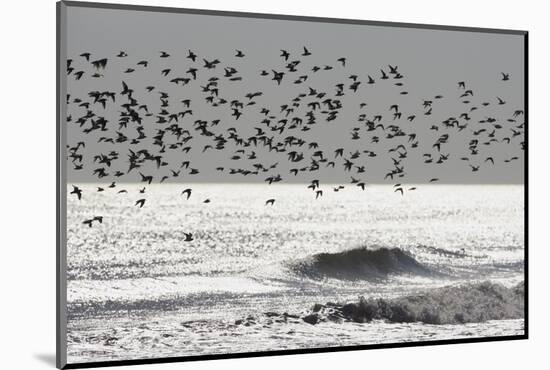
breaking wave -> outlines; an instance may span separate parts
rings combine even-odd
[[[429,324],[458,324],[484,322],[491,320],[519,319],[524,317],[524,282],[508,289],[504,285],[487,282],[444,287],[431,290],[424,293],[389,299],[380,298],[376,299],[360,297],[359,301],[355,303],[340,304],[328,303],[324,305],[316,304],[309,315],[303,317],[303,321],[313,324],[325,321],[350,321],[364,323],[376,320],[384,320],[388,322],[421,322]]]
[[[324,253],[316,254],[303,260],[291,264],[290,267],[294,272],[314,279],[331,278],[349,280],[375,280],[384,279],[393,274],[429,276],[438,275],[437,272],[423,265],[410,255],[398,248],[382,248],[376,249],[358,248],[336,253]]]

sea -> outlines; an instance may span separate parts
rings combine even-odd
[[[524,318],[461,324],[436,325],[419,322],[399,323],[376,320],[367,323],[347,322],[324,322],[313,325],[301,319],[315,304],[355,302],[361,297],[390,299],[449,286],[488,281],[512,287],[524,280],[524,187],[520,185],[486,185],[402,184],[403,195],[390,185],[370,185],[363,189],[350,185],[335,192],[336,185],[321,185],[324,194],[316,200],[316,193],[303,184],[148,184],[142,194],[143,184],[81,184],[68,183],[68,193],[74,184],[82,189],[82,200],[69,193],[67,201],[67,356],[69,363],[176,357],[423,341],[517,335],[524,334]],[[375,250],[385,247],[409,256],[434,274],[419,274],[405,266],[397,270],[376,269],[377,260],[358,261],[354,250]],[[95,221],[91,227],[81,222],[102,215],[102,223]],[[142,209],[134,203],[143,197],[146,201]],[[187,188],[193,189],[189,199],[181,192]],[[192,235],[193,241],[185,241],[187,232]],[[274,205],[266,204],[267,199],[275,199]]]

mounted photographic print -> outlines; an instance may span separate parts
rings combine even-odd
[[[58,366],[67,368],[375,348],[527,338],[527,221],[526,217],[527,125],[527,32],[306,17],[74,2],[58,2]]]

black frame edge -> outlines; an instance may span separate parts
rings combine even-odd
[[[525,338],[529,338],[529,32],[525,32],[523,40],[524,74],[524,100],[523,104],[525,128],[524,130],[525,142],[525,147],[523,153],[524,161],[523,168],[524,166],[523,195],[524,195],[523,202],[524,229],[523,233],[524,237],[523,263],[524,279],[524,298],[525,302],[524,325]]]

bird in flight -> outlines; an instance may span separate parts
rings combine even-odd
[[[146,183],[151,184],[152,180],[153,180],[153,176],[147,176],[143,175],[140,171],[139,173],[141,176],[141,181],[144,182],[148,182]]]
[[[83,221],[83,224],[87,225],[91,228],[93,223],[97,221],[97,222],[101,224],[103,221],[103,217],[101,216],[95,216],[91,219],[88,219]]]
[[[194,62],[196,61],[197,55],[195,54],[190,50],[188,50],[188,54],[186,58],[190,59],[191,60]]]
[[[181,192],[181,195],[186,195],[186,199],[189,199],[191,195],[192,191],[191,187],[186,189]]]
[[[105,58],[97,60],[91,62],[91,63],[97,70],[101,69],[105,69],[108,60]]]
[[[82,190],[76,186],[73,185],[73,190],[69,193],[72,194],[76,194],[78,198],[78,200],[81,200],[82,194]]]

